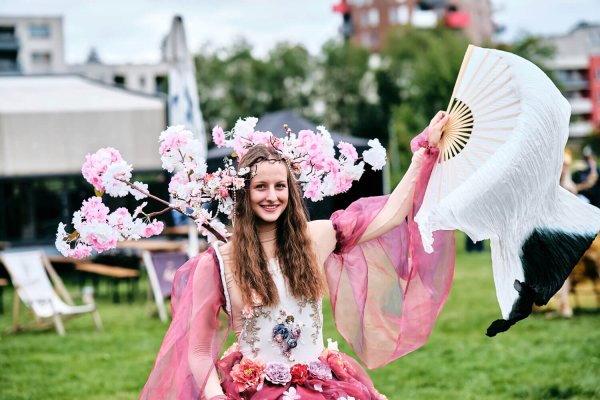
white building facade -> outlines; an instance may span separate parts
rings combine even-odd
[[[51,74],[67,72],[64,53],[64,40],[62,18],[58,16],[46,17],[22,17],[0,16],[0,73],[20,73],[28,75],[37,74]]]

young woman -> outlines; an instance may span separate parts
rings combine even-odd
[[[408,171],[390,196],[360,199],[345,210],[336,212],[331,219],[308,222],[300,188],[292,171],[293,167],[275,148],[262,145],[253,147],[241,159],[239,168],[250,167],[251,177],[237,194],[233,235],[228,243],[214,243],[210,249],[180,268],[173,287],[173,319],[141,399],[375,399],[386,398],[375,390],[368,376],[356,361],[338,351],[333,345],[323,347],[321,301],[327,291],[332,303],[337,328],[368,368],[379,367],[419,347],[427,338],[449,290],[453,267],[453,239],[442,231],[436,239],[437,248],[433,255],[423,254],[418,235],[413,232],[412,217],[422,198],[431,169],[438,153],[437,145],[448,117],[440,111],[424,133],[413,141],[415,153]],[[217,360],[229,328],[233,328],[238,341]],[[219,320],[220,309],[225,311],[226,320]]]

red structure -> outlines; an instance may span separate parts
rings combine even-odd
[[[592,105],[592,124],[594,128],[598,128],[600,125],[600,55],[590,56],[589,63],[589,70],[588,74],[590,94],[590,98]]]
[[[462,29],[467,28],[470,24],[470,17],[469,13],[457,11],[452,12],[447,12],[445,18],[445,22],[448,27],[455,29]]]

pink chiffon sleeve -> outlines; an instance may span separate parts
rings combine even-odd
[[[171,307],[173,319],[161,345],[156,361],[139,399],[145,400],[156,399],[200,399],[209,376],[214,367],[229,330],[228,318],[223,319],[222,308],[225,302],[218,264],[213,247],[203,253],[191,259],[178,269],[173,282]]]
[[[388,200],[386,196],[359,199],[348,207],[333,214],[331,219],[337,234],[337,248],[325,261],[325,270],[337,329],[351,345],[359,358],[370,369],[378,368],[422,346],[430,335],[437,317],[449,293],[454,268],[455,252],[453,232],[439,231],[434,233],[435,248],[431,255],[424,252],[418,229],[413,219],[422,201],[433,166],[439,153],[439,149],[426,147],[416,184],[412,209],[409,213],[407,222],[374,239],[359,244],[360,237]],[[427,145],[427,130],[411,142],[412,151]]]

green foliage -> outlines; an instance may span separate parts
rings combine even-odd
[[[600,322],[598,309],[591,308],[595,299],[591,289],[580,298],[587,308],[578,310],[571,320],[557,319],[549,320],[542,314],[534,315],[494,338],[483,335],[489,323],[500,316],[495,296],[489,252],[474,255],[461,252],[465,237],[458,235],[458,251],[454,284],[446,305],[442,310],[431,337],[424,347],[380,369],[370,372],[376,387],[391,400],[464,399],[592,399],[600,397],[600,383],[597,377],[600,361],[597,345],[600,341]],[[148,314],[151,309],[143,290],[134,303],[112,304],[109,287],[102,286],[96,300],[106,330],[95,333],[90,315],[66,321],[67,337],[60,337],[52,331],[9,334],[2,333],[11,323],[10,307],[0,318],[0,397],[4,400],[19,400],[42,398],[48,400],[91,399],[137,399],[152,366],[167,326]],[[352,354],[351,349],[335,330],[329,303],[324,301],[324,337],[338,340],[342,351]],[[12,304],[12,288],[4,292],[4,306]],[[78,286],[68,285],[74,293]],[[140,282],[140,288],[145,287],[145,282]]]
[[[308,106],[310,90],[307,86],[308,77],[314,69],[313,60],[307,50],[303,46],[281,43],[271,50],[265,59],[256,58],[252,53],[252,47],[244,41],[239,41],[229,48],[224,49],[210,50],[206,47],[196,56],[195,61],[202,112],[209,125],[221,124],[227,127],[232,127],[238,118],[246,116],[259,116],[267,112],[280,110],[286,108],[293,108],[301,111]]]
[[[324,103],[325,109],[323,119],[328,128],[338,131],[368,137],[376,137],[377,131],[372,125],[382,117],[378,114],[377,106],[368,101],[368,94],[376,94],[376,83],[372,74],[368,76],[369,66],[369,52],[363,48],[350,43],[332,40],[326,43],[322,49],[322,55],[319,65],[319,77],[315,86],[315,97],[319,99]]]
[[[446,110],[468,42],[462,33],[440,27],[432,30],[414,29],[407,28],[391,32],[382,53],[382,72],[388,75],[388,80],[394,82],[393,88],[399,92],[398,98],[391,99],[386,106],[391,111],[388,116],[397,147],[389,150],[397,155],[399,168],[394,168],[393,182],[397,182],[410,162],[411,154],[409,146],[410,139],[428,125],[429,121],[438,110]]]

